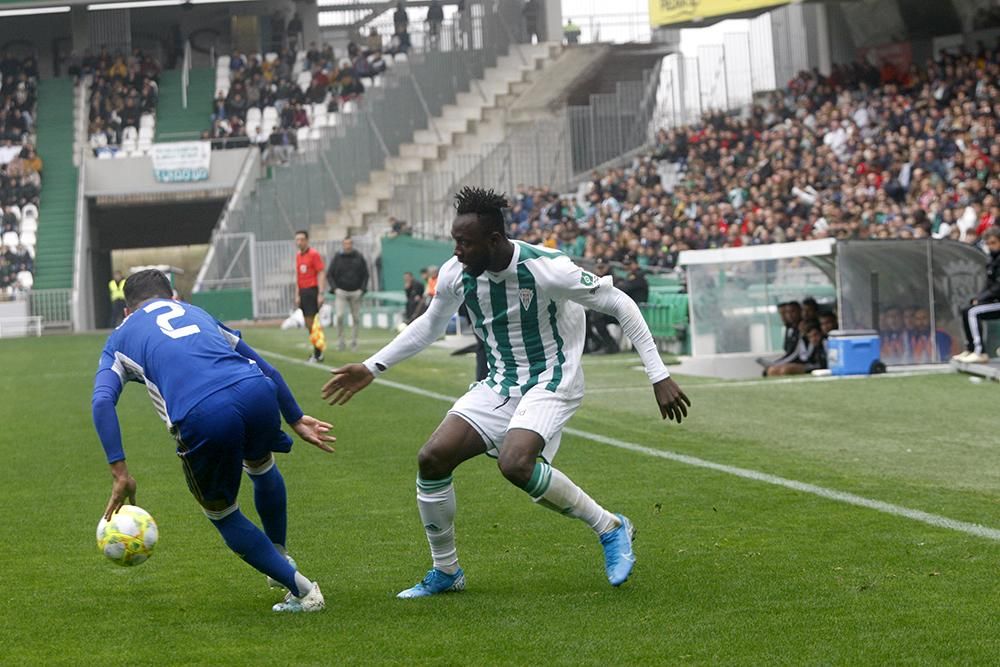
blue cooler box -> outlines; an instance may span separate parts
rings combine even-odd
[[[833,375],[851,375],[870,374],[873,363],[879,360],[880,350],[880,341],[878,333],[873,330],[835,330],[830,333],[827,344],[828,367]]]

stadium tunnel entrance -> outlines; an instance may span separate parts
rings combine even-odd
[[[115,268],[127,270],[127,266],[113,267],[112,252],[120,250],[162,248],[207,244],[245,164],[253,160],[253,148],[212,151],[208,177],[200,181],[160,182],[155,179],[150,157],[138,157],[110,160],[87,157],[82,165],[83,192],[79,195],[77,227],[78,233],[74,282],[74,320],[79,331],[105,327],[109,321],[110,307],[108,284]]]
[[[227,198],[214,198],[196,201],[147,204],[101,204],[93,199],[87,201],[90,245],[89,260],[84,263],[89,266],[92,307],[92,319],[87,328],[101,328],[109,321],[110,309],[107,285],[115,268],[123,269],[126,274],[128,267],[113,267],[112,253],[119,250],[145,248],[161,248],[207,244]]]

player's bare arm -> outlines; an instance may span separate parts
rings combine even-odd
[[[132,505],[136,505],[136,481],[129,473],[125,459],[109,464],[113,479],[112,491],[103,516],[105,520],[110,520],[113,514],[124,505],[126,500]]]
[[[691,405],[691,401],[672,378],[669,377],[654,384],[653,391],[663,419],[673,420],[680,424],[683,418],[687,417],[688,409]]]
[[[304,441],[315,446],[323,451],[332,453],[336,450],[327,443],[336,442],[336,437],[330,434],[332,427],[330,423],[324,422],[308,415],[304,415],[301,419],[290,425],[297,435]]]
[[[332,370],[333,377],[323,386],[321,394],[323,400],[328,401],[330,405],[344,405],[356,394],[369,385],[374,379],[373,374],[363,364],[357,363]]]

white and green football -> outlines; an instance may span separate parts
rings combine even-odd
[[[115,564],[122,566],[132,566],[141,564],[149,558],[158,540],[158,528],[152,516],[140,507],[129,505],[123,505],[120,510],[113,515],[109,522],[102,517],[97,528],[97,544],[102,553]]]

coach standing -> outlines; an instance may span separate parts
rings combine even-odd
[[[297,283],[296,306],[302,309],[307,335],[311,335],[314,320],[323,302],[323,295],[325,291],[323,280],[324,263],[318,251],[309,245],[309,236],[307,231],[302,230],[295,232],[295,240],[298,251],[296,255],[296,277]],[[307,361],[314,362],[323,361],[323,351],[315,345]]]
[[[328,282],[336,297],[335,301],[339,351],[345,349],[344,327],[347,308],[350,308],[352,320],[352,340],[351,349],[356,351],[360,316],[360,306],[362,297],[366,289],[369,276],[366,259],[353,248],[352,238],[345,238],[342,243],[342,250],[335,255],[331,261],[327,274]]]

